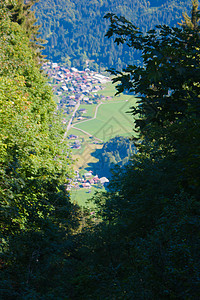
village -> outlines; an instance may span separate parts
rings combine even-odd
[[[110,100],[112,97],[102,95],[98,92],[104,89],[104,85],[108,82],[112,80],[108,77],[93,71],[87,68],[83,72],[73,67],[69,69],[56,63],[51,62],[47,62],[43,64],[43,69],[48,76],[50,81],[49,82],[56,98],[57,110],[63,110],[63,119],[62,121],[64,125],[69,123],[71,118],[71,123],[69,127],[70,128],[74,121],[75,122],[92,118],[86,115],[88,109],[79,107],[81,105],[88,105],[88,106],[93,104],[98,105],[101,101]],[[69,135],[68,140],[75,139],[73,143],[70,142],[70,147],[73,149],[80,149],[82,142],[80,139],[78,141],[79,136]]]
[[[48,62],[43,64],[43,69],[47,74],[51,81],[50,83],[54,92],[58,99],[58,109],[63,109],[67,115],[71,113],[79,100],[83,104],[98,104],[101,100],[105,100],[111,98],[100,95],[96,93],[104,88],[102,85],[110,81],[110,78],[86,68],[83,72],[75,68],[68,69],[56,63]],[[80,110],[83,114],[85,112]]]
[[[74,121],[81,121],[87,118],[83,116],[87,111],[86,107],[77,109],[75,108],[81,104],[86,105],[99,104],[103,100],[110,100],[112,97],[102,95],[98,92],[102,90],[107,82],[111,81],[109,77],[102,75],[87,68],[83,71],[79,71],[78,69],[74,68],[67,69],[67,68],[56,63],[51,62],[47,62],[43,64],[43,69],[49,78],[49,82],[56,98],[57,106],[57,110],[62,110],[64,114],[63,121],[62,119],[63,125],[67,124]],[[93,175],[92,171],[85,172],[84,174],[80,174],[78,169],[76,170],[74,179],[69,182],[66,187],[66,191],[83,189],[90,193],[92,188],[100,189],[105,188],[109,181],[106,177],[99,178],[98,175]],[[71,149],[80,149],[83,141],[81,139],[78,135],[68,134],[67,137]]]
[[[98,175],[93,175],[93,171],[91,171],[91,170],[85,173],[81,176],[78,170],[75,171],[76,174],[74,179],[69,182],[71,183],[68,184],[66,189],[69,191],[72,189],[74,189],[78,190],[82,188],[90,191],[92,187],[95,188],[100,188],[106,187],[109,182],[109,180],[105,177],[103,177],[99,178]]]

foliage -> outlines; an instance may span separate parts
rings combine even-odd
[[[113,67],[121,69],[129,64],[138,63],[140,59],[140,54],[137,50],[128,48],[125,44],[116,48],[113,40],[107,40],[105,34],[108,29],[108,22],[102,17],[108,13],[114,13],[120,15],[124,15],[138,26],[145,32],[152,28],[157,24],[163,24],[176,25],[177,21],[180,21],[183,10],[188,12],[191,6],[188,0],[181,1],[167,0],[158,1],[152,0],[149,1],[145,0],[127,0],[123,1],[117,0],[98,0],[94,1],[88,0],[77,0],[73,1],[69,0],[42,0],[35,6],[38,19],[38,23],[43,25],[41,27],[42,37],[48,41],[44,53],[49,59],[59,62],[65,62],[68,66],[72,65],[79,68],[85,68],[87,60],[89,67],[96,70],[97,66],[101,70],[106,67]]]
[[[64,185],[70,177],[70,154],[67,146],[63,140],[63,133],[49,87],[34,57],[34,51],[30,46],[30,40],[23,26],[9,18],[9,12],[1,5],[0,32],[0,116],[0,183],[1,268],[0,294],[2,299],[161,299],[198,299],[200,291],[199,256],[200,237],[199,208],[200,183],[199,138],[199,35],[198,6],[194,0],[191,22],[186,17],[181,28],[161,26],[145,34],[124,18],[108,14],[111,23],[107,36],[117,35],[116,42],[128,45],[142,52],[143,63],[140,67],[130,65],[121,72],[111,71],[118,77],[113,80],[118,83],[118,92],[126,91],[138,94],[138,105],[132,111],[138,133],[138,139],[134,139],[138,151],[122,169],[117,165],[108,192],[98,193],[93,198],[96,207],[91,215],[83,211],[84,219],[80,227],[80,213],[77,207],[71,204]]]
[[[166,26],[159,26],[145,35],[124,18],[108,14],[111,24],[107,36],[117,34],[116,43],[125,43],[142,51],[143,65],[139,67],[130,65],[122,72],[111,71],[117,76],[113,81],[119,83],[118,88],[119,93],[125,90],[138,93],[138,105],[132,111],[137,127],[139,139],[134,139],[139,152],[131,158],[127,166],[122,169],[116,167],[113,178],[110,183],[108,192],[96,194],[93,200],[97,207],[96,213],[102,221],[93,231],[86,234],[88,251],[91,255],[86,255],[87,270],[79,283],[77,294],[86,295],[83,290],[83,281],[87,288],[88,299],[93,299],[98,294],[100,299],[198,299],[200,290],[199,271],[200,262],[198,252],[200,242],[199,227],[199,184],[200,180],[199,175],[200,164],[199,157],[199,86],[199,26],[187,26],[187,22],[180,28],[173,28]],[[193,14],[200,15],[194,1]]]
[[[38,299],[40,294],[52,296],[53,292],[53,284],[58,278],[58,272],[54,273],[56,266],[62,274],[62,261],[68,258],[73,241],[69,238],[79,226],[79,213],[78,208],[70,203],[69,196],[66,191],[64,185],[72,175],[71,164],[72,160],[68,146],[63,140],[64,130],[60,125],[61,121],[58,113],[55,112],[56,106],[52,98],[52,92],[35,58],[35,52],[30,45],[30,39],[24,27],[13,21],[6,7],[2,4],[0,8],[0,86],[0,227],[1,231],[0,240],[0,268],[1,272],[0,293],[0,299]],[[55,290],[62,287],[59,283],[59,287],[54,285]]]
[[[130,140],[129,138],[126,138],[122,136],[117,136],[108,141],[108,142],[104,143],[103,148],[98,150],[98,148],[96,151],[92,153],[92,156],[96,157],[99,161],[97,163],[89,165],[88,169],[94,169],[93,173],[97,173],[100,177],[104,176],[109,177],[111,176],[111,168],[113,168],[117,163],[119,167],[123,167],[128,161],[132,154],[136,152],[136,150],[133,144]]]
[[[188,27],[176,28],[171,28],[167,26],[157,26],[157,30],[152,30],[144,36],[137,28],[123,18],[119,18],[113,15],[108,15],[111,21],[111,26],[108,32],[108,36],[117,33],[120,37],[115,39],[117,43],[122,43],[127,42],[129,46],[142,50],[143,63],[143,67],[133,66],[128,66],[123,73],[114,71],[111,73],[119,75],[113,82],[120,82],[117,88],[118,93],[128,90],[138,94],[138,105],[132,108],[132,112],[135,119],[136,129],[140,131],[141,150],[147,154],[150,152],[149,146],[154,148],[152,159],[156,159],[163,158],[167,155],[181,163],[180,178],[180,185],[184,188],[197,188],[199,173],[196,167],[199,157],[199,135],[198,131],[200,106],[199,97],[199,75],[200,69],[199,62],[199,27],[192,29]],[[189,174],[186,171],[190,168]],[[193,159],[195,159],[195,165]]]
[[[29,39],[29,44],[32,48],[34,50],[35,60],[40,61],[44,58],[41,54],[41,50],[45,48],[40,44],[46,42],[40,38],[39,35],[40,34],[39,30],[41,26],[35,24],[37,20],[35,17],[35,14],[33,10],[32,12],[32,8],[35,3],[39,2],[39,0],[30,0],[26,1],[22,0],[10,0],[6,1],[5,6],[8,10],[10,16],[10,20],[19,24],[24,30]]]

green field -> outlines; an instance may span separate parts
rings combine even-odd
[[[105,86],[105,87],[104,89],[97,92],[98,95],[110,96],[114,96],[116,92],[115,86],[116,85],[112,84],[112,82],[108,82]]]
[[[115,96],[116,92],[117,92],[116,88],[115,88],[117,84],[115,83],[114,85],[112,82],[108,82],[105,86],[105,88],[104,89],[97,92],[98,95],[104,95],[105,97],[108,96],[113,98],[114,99],[108,101],[116,101],[114,102],[119,101],[129,99],[130,96],[122,94]]]
[[[81,104],[79,108],[79,110],[82,109],[86,109],[86,113],[82,115],[84,116],[82,117],[90,117],[90,118],[94,117],[94,115],[97,104],[91,104],[93,105],[89,104]]]
[[[85,122],[75,125],[75,127],[79,128],[100,139],[105,142],[117,135],[130,136],[134,133],[132,130],[134,126],[133,119],[131,115],[126,112],[130,110],[130,107],[136,105],[136,100],[133,96],[127,95],[114,96],[116,91],[112,83],[108,83],[104,90],[99,91],[99,94],[112,97],[112,99],[103,101],[103,104],[100,105],[98,109],[97,118],[93,120],[89,120]],[[69,134],[75,134],[80,138],[84,138],[81,149],[72,149],[73,159],[75,160],[74,165],[75,170],[80,170],[84,173],[89,163],[94,163],[98,161],[98,159],[91,155],[97,149],[101,149],[103,146],[103,144],[99,145],[95,144],[89,136],[78,130],[71,127]],[[91,202],[87,203],[88,199],[89,199],[94,195],[95,191],[102,191],[92,187],[90,193],[87,189],[71,190],[71,201],[79,204],[80,206],[85,207],[92,209],[94,206]],[[80,105],[80,108],[85,108],[87,112],[84,116],[94,117],[95,111],[97,105]]]
[[[90,208],[94,208],[94,204],[92,202],[88,202],[87,204],[88,199],[92,198],[96,191],[105,191],[105,189],[100,189],[92,188],[90,194],[89,191],[87,189],[73,190],[70,193],[71,197],[71,201],[74,203],[77,203],[79,206],[84,207]]]
[[[89,140],[89,136],[78,130],[73,128],[70,128],[69,133],[68,131],[68,135],[72,135],[70,134],[76,135],[80,138],[84,138],[85,141]]]
[[[122,95],[129,101],[123,101],[117,102],[111,101],[101,105],[98,110],[97,117],[96,119],[81,123],[76,125],[76,127],[81,129],[102,140],[105,142],[117,135],[124,136],[131,136],[133,132],[132,130],[134,125],[132,117],[130,114],[127,114],[127,111],[129,111],[131,106],[135,105],[136,99],[132,96],[126,96]]]

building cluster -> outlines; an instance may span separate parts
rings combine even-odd
[[[70,108],[73,108],[79,100],[83,104],[91,104],[100,102],[102,100],[106,99],[106,97],[102,95],[98,95],[97,92],[104,88],[101,86],[111,80],[110,78],[96,72],[86,69],[83,71],[79,71],[78,69],[74,68],[67,69],[66,67],[58,65],[57,63],[47,62],[43,65],[43,68],[48,75],[51,80],[51,84],[53,85],[53,89],[54,93],[59,98],[58,108],[66,109],[67,114],[71,112]]]
[[[73,180],[67,185],[67,189],[68,191],[74,188],[76,189],[80,189],[82,188],[87,189],[91,189],[93,185],[93,187],[98,187],[102,188],[103,187],[107,185],[105,184],[109,183],[109,180],[105,177],[103,177],[99,178],[98,175],[96,175],[94,176],[92,171],[85,173],[81,176],[79,172],[80,171],[76,171],[76,175],[74,180]]]
[[[43,64],[43,69],[48,76],[50,80],[50,84],[56,97],[57,109],[62,109],[66,114],[63,119],[63,124],[67,124],[70,118],[74,118],[77,120],[81,120],[89,116],[82,117],[87,113],[87,109],[78,105],[82,104],[86,105],[97,104],[104,100],[108,100],[112,99],[108,96],[104,96],[99,93],[98,92],[104,88],[104,84],[110,81],[110,78],[96,72],[92,71],[88,68],[83,71],[79,71],[78,69],[74,68],[69,69],[56,63],[51,62],[47,62]],[[106,185],[109,181],[106,177],[99,178],[98,175],[93,176],[92,171],[90,171],[81,176],[77,170],[76,173],[76,177],[66,186],[67,190],[70,190],[74,188],[79,189],[89,189],[89,190],[93,187],[101,188]],[[76,135],[68,134],[69,144],[72,149],[80,149],[83,141]],[[79,108],[77,111],[77,105]]]

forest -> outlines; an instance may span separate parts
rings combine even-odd
[[[93,211],[83,210],[71,202],[66,186],[73,176],[71,152],[64,138],[64,132],[51,90],[41,66],[45,59],[41,53],[41,41],[33,7],[35,1],[7,0],[0,3],[0,216],[0,298],[4,300],[50,299],[95,300],[125,299],[148,300],[166,299],[198,300],[200,292],[200,145],[200,23],[199,0],[193,0],[190,4],[190,13],[185,13],[179,26],[160,25],[145,33],[137,27],[126,17],[110,13],[106,15],[108,26],[106,37],[115,39],[115,46],[122,44],[141,52],[142,56],[142,65],[131,63],[123,72],[112,69],[113,83],[117,84],[117,93],[127,92],[134,93],[137,97],[137,106],[130,108],[138,137],[132,139],[137,151],[131,154],[129,159],[123,166],[116,164],[107,191],[96,193],[91,200],[95,206]],[[116,144],[127,144],[117,137]],[[124,152],[129,154],[126,146]],[[112,146],[108,143],[106,149]]]
[[[95,163],[89,163],[88,170],[92,170],[94,174],[98,174],[101,177],[105,176],[109,178],[111,177],[112,173],[112,169],[116,164],[121,167],[122,167],[127,164],[130,158],[133,154],[137,152],[136,148],[133,143],[133,142],[130,141],[130,138],[121,136],[117,136],[115,137],[110,139],[108,142],[104,143],[103,148],[101,149],[96,149],[92,154],[92,156],[96,157],[99,161]]]
[[[180,22],[182,16],[182,12],[188,12],[191,6],[189,0],[149,0],[127,0],[123,1],[117,0],[97,0],[93,1],[89,0],[41,0],[35,6],[38,23],[42,24],[41,35],[47,42],[44,53],[50,59],[56,62],[66,63],[67,67],[74,66],[82,69],[88,66],[94,70],[101,70],[113,67],[120,70],[130,64],[137,64],[141,62],[140,55],[140,51],[128,48],[126,44],[115,47],[114,39],[108,40],[105,36],[109,24],[104,17],[107,13],[114,13],[118,15],[124,16],[138,26],[144,33],[160,24],[164,24],[172,26]]]

